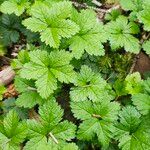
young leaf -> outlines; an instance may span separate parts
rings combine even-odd
[[[146,54],[150,55],[150,40],[149,40],[145,42],[144,41],[142,48],[143,46],[143,50],[147,53]]]
[[[114,102],[103,101],[100,103],[93,102],[89,101],[85,101],[81,102],[71,102],[71,105],[72,111],[77,119],[81,119],[83,122],[80,124],[77,137],[81,140],[85,140],[89,141],[92,140],[97,134],[98,140],[105,149],[109,144],[112,133],[111,132],[113,129],[113,122],[118,119],[117,118],[118,112],[120,108],[118,103]]]
[[[63,50],[57,51],[59,50],[53,51],[49,54],[45,51],[37,50],[29,53],[30,58],[30,62],[25,64],[22,70],[21,71],[21,77],[28,79],[32,79],[36,80],[35,84],[37,88],[37,90],[42,98],[48,98],[57,88],[57,79],[61,82],[69,83],[73,81],[75,77],[75,73],[73,70],[73,66],[72,66],[69,64],[71,59],[72,59],[72,55],[70,53]]]
[[[1,121],[0,128],[0,148],[2,149],[6,149],[4,148],[11,150],[19,150],[20,148],[20,143],[22,143],[23,142],[25,137],[26,137],[27,131],[27,127],[25,123],[26,122],[21,122],[20,123],[19,118],[16,112],[14,111],[10,111],[4,119],[2,123]]]
[[[29,1],[30,0],[6,0],[6,1],[2,3],[0,9],[2,13],[8,14],[12,14],[13,13],[17,15],[18,16],[19,16],[24,12],[26,8],[28,8],[30,4]]]
[[[134,105],[138,107],[136,108],[144,115],[148,114],[150,111],[150,96],[146,94],[144,94],[138,93],[140,94],[136,94],[132,96],[132,100]]]
[[[108,32],[109,36],[109,38],[110,44],[113,50],[120,48],[124,48],[126,51],[138,54],[140,50],[140,45],[138,39],[133,36],[132,34],[137,34],[139,32],[139,28],[138,27],[135,23],[131,22],[128,22],[128,19],[126,17],[122,16],[119,17],[115,20],[117,21],[112,21],[106,24],[106,31]]]
[[[62,145],[68,141],[69,141],[74,138],[75,134],[75,129],[76,129],[75,125],[67,121],[60,121],[62,120],[63,112],[60,107],[54,99],[50,101],[49,101],[39,108],[39,120],[28,120],[29,136],[30,140],[27,143],[25,147],[25,150],[34,150],[35,148],[38,150],[43,147],[44,148],[47,150],[48,148],[48,146],[50,150],[52,145],[50,144],[53,144],[53,148],[59,149]]]
[[[18,55],[17,58],[18,59],[14,59],[11,64],[11,66],[14,68],[16,68],[19,69],[17,68],[21,69],[26,62],[27,64],[30,60],[29,53],[25,50],[21,50]]]
[[[114,131],[114,133],[116,137],[119,141],[119,148],[121,148],[123,150],[133,150],[137,149],[140,150],[144,150],[142,149],[148,150],[150,145],[149,142],[150,138],[149,125],[148,121],[146,120],[142,122],[141,116],[139,112],[133,106],[129,106],[124,108],[123,108],[119,115],[119,121],[116,125],[116,131]]]
[[[69,2],[63,1],[65,2],[60,2],[56,3],[51,6],[50,6],[43,2],[36,2],[35,5],[33,5],[30,12],[32,16],[32,17],[29,18],[23,21],[23,24],[29,29],[34,32],[40,32],[41,37],[41,41],[46,43],[46,45],[49,45],[54,48],[58,48],[60,44],[60,40],[63,38],[69,38],[73,35],[77,33],[79,31],[79,27],[72,21],[68,19],[67,19],[70,15],[71,14],[72,6],[71,2]]]
[[[142,82],[143,82],[139,73],[140,72],[135,72],[135,73],[128,75],[125,80],[126,86],[125,88],[128,93],[131,94],[136,94],[141,92],[142,90]]]
[[[81,59],[82,53],[83,55],[85,50],[88,54],[98,56],[104,55],[104,49],[102,43],[102,42],[106,42],[107,36],[104,32],[104,29],[102,24],[97,22],[96,19],[96,14],[91,10],[82,10],[81,13],[77,13],[76,11],[73,11],[73,14],[71,19],[78,25],[79,25],[80,29],[79,33],[78,33],[69,40],[70,46],[71,47],[69,47],[73,54],[75,58],[79,59],[80,57]]]
[[[111,12],[106,14],[105,17],[105,19],[110,21],[114,21],[121,15],[121,11],[119,10],[112,10]]]
[[[71,88],[70,94],[71,100],[76,101],[83,101],[89,99],[93,101],[107,100],[111,100],[113,98],[111,94],[109,93],[111,90],[111,89],[107,83],[101,76],[99,73],[95,73],[87,66],[82,66],[80,72],[77,76],[77,78],[74,84],[75,84],[75,87]]]

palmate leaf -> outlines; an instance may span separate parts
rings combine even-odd
[[[19,118],[16,112],[14,111],[10,111],[4,119],[2,123],[1,121],[0,128],[0,147],[1,149],[12,150],[19,150],[20,148],[20,143],[22,143],[23,142],[25,137],[26,137],[27,131],[27,127],[25,123],[26,122],[21,122],[20,123]]]
[[[106,30],[108,35],[109,33],[109,37],[108,38],[110,42],[110,44],[113,50],[115,50],[119,48],[124,48],[126,51],[138,54],[140,50],[140,47],[139,40],[133,36],[133,34],[137,34],[139,32],[139,28],[138,27],[135,23],[131,22],[128,22],[128,19],[126,17],[122,16],[119,17],[115,20],[117,21],[112,21],[106,24]]]
[[[103,101],[100,103],[93,102],[89,101],[85,101],[81,102],[71,102],[71,105],[72,111],[77,119],[81,119],[83,122],[80,124],[77,136],[78,139],[83,140],[89,141],[91,140],[97,135],[99,143],[101,143],[102,146],[106,148],[109,144],[113,129],[113,122],[118,119],[117,118],[118,112],[120,108],[118,103],[114,102]]]
[[[71,100],[76,101],[83,101],[89,99],[93,101],[109,100],[113,99],[113,95],[112,97],[111,92],[112,91],[110,87],[107,83],[101,76],[99,73],[96,73],[91,70],[92,69],[87,66],[82,66],[80,72],[77,76],[75,83],[74,82],[75,86],[76,87],[72,87],[70,93]]]
[[[31,61],[28,63],[26,63],[21,71],[21,77],[28,79],[32,79],[36,80],[35,84],[37,88],[37,90],[42,98],[48,98],[57,88],[57,78],[58,80],[58,81],[68,83],[73,82],[73,79],[74,81],[76,75],[74,71],[73,72],[73,67],[69,64],[71,59],[72,59],[72,55],[68,52],[62,50],[58,51],[59,50],[53,51],[49,54],[45,51],[37,50],[29,53],[30,59]]]
[[[149,143],[150,137],[149,122],[148,120],[144,118],[142,119],[140,114],[133,106],[129,106],[124,108],[123,108],[119,115],[120,118],[119,121],[116,125],[116,131],[114,131],[115,136],[119,141],[119,147],[123,150],[136,150],[134,149],[141,150],[149,150],[150,145]]]
[[[70,47],[69,45],[69,47],[73,54],[75,58],[79,59],[79,57],[80,59],[83,53],[84,55],[84,51],[91,55],[100,56],[105,54],[102,42],[106,42],[107,36],[108,35],[104,33],[104,29],[102,23],[98,23],[96,19],[96,13],[91,10],[83,10],[79,13],[76,13],[78,12],[74,10],[71,18],[78,26],[79,24],[80,29],[79,33],[78,33],[69,40]]]
[[[52,6],[47,4],[43,2],[36,2],[32,7],[30,12],[32,17],[29,18],[23,21],[23,24],[29,29],[34,32],[40,32],[41,37],[41,41],[44,42],[54,48],[58,48],[60,44],[60,40],[63,38],[69,38],[73,35],[79,31],[79,27],[72,21],[68,19],[67,19],[71,14],[72,6],[71,2],[67,2],[66,1],[62,2],[54,3]]]
[[[30,4],[29,1],[30,0],[6,0],[6,1],[2,3],[0,9],[2,13],[8,14],[12,14],[13,13],[17,15],[18,16],[19,16],[24,12],[26,8],[28,8]]]
[[[54,99],[52,99],[39,108],[39,121],[35,120],[28,120],[29,135],[29,139],[30,139],[27,143],[25,147],[26,150],[35,150],[35,148],[38,150],[39,150],[42,148],[47,150],[50,149],[58,150],[66,144],[67,144],[67,141],[69,141],[74,138],[75,134],[75,129],[76,129],[75,125],[67,121],[62,121],[63,111]]]

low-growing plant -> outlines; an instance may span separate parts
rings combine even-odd
[[[28,150],[76,150],[80,149],[125,150],[150,150],[150,78],[142,79],[139,72],[130,73],[130,69],[133,57],[141,51],[148,56],[150,53],[150,41],[149,37],[150,25],[150,4],[149,0],[119,0],[120,9],[106,12],[105,16],[99,21],[97,14],[92,8],[97,6],[93,5],[87,9],[80,9],[75,7],[71,1],[63,0],[40,0],[36,1],[22,0],[6,0],[0,5],[1,15],[0,36],[5,46],[11,49],[14,43],[26,45],[19,52],[17,58],[13,59],[10,66],[15,70],[16,74],[14,81],[15,88],[19,94],[15,98],[5,99],[1,96],[5,91],[4,87],[0,87],[0,113],[2,114],[0,120],[0,149],[5,150],[17,150],[21,149]],[[83,1],[89,5],[92,1]]]

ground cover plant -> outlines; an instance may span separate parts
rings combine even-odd
[[[150,150],[150,57],[150,0],[104,0],[100,1],[90,0],[80,0],[76,1],[62,0],[1,0],[0,3],[0,150],[95,150]]]

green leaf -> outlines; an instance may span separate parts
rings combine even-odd
[[[29,62],[30,60],[28,52],[25,50],[21,50],[18,55],[17,59],[14,59],[12,63],[11,64],[12,67],[17,69],[20,68],[18,69],[22,68],[22,67],[24,64]]]
[[[111,21],[111,20],[114,21],[118,18],[121,14],[120,10],[112,10],[111,12],[106,14],[105,17],[105,19]]]
[[[108,33],[106,34],[109,34],[109,38],[110,44],[113,50],[121,48],[123,48],[127,51],[133,53],[139,53],[140,49],[140,47],[139,40],[133,36],[133,34],[137,34],[139,32],[139,28],[138,27],[135,23],[131,22],[128,22],[128,19],[126,17],[122,16],[119,17],[115,20],[117,21],[112,21],[106,24],[106,30]]]
[[[78,147],[73,143],[65,143],[65,144],[63,143],[59,144],[59,145],[53,142],[54,141],[48,141],[48,143],[46,137],[42,137],[42,136],[40,137],[36,137],[32,139],[26,144],[25,149],[26,150],[36,150],[34,149],[39,150],[43,149],[46,150],[78,150]]]
[[[36,104],[40,104],[39,105],[43,103],[44,101],[39,95],[36,91],[27,91],[29,92],[25,92],[20,95],[19,96],[16,101],[16,105],[20,107],[31,108],[35,106]]]
[[[70,144],[65,145],[62,150],[79,150],[76,144],[72,143],[68,143]]]
[[[15,86],[18,91],[19,93],[20,91],[20,94],[17,99],[16,101],[16,105],[20,107],[28,108],[32,108],[33,107],[37,104],[39,104],[39,105],[44,103],[45,101],[45,99],[42,99],[38,93],[37,94],[37,89],[35,87],[34,81],[30,80],[28,80],[18,77],[16,77],[15,80]]]
[[[146,54],[150,55],[150,40],[146,41],[145,41],[142,46],[144,51],[146,52]]]
[[[102,101],[101,103],[88,101],[85,101],[81,102],[71,102],[71,105],[72,111],[77,119],[81,119],[83,122],[80,124],[77,137],[81,140],[91,141],[97,134],[98,140],[105,149],[109,144],[112,133],[113,127],[113,123],[116,119],[117,120],[118,111],[120,110],[119,104],[115,102]]]
[[[3,150],[3,146],[6,146],[6,149],[14,150],[15,149],[19,150],[20,144],[21,143],[23,142],[25,137],[26,137],[27,132],[27,128],[25,122],[21,122],[20,123],[19,118],[16,112],[14,111],[10,111],[4,119],[3,122],[0,126],[0,137],[4,138],[3,139],[3,140],[4,141],[0,140],[0,146]]]
[[[37,90],[42,98],[48,98],[57,88],[57,80],[59,80],[61,82],[69,83],[74,81],[75,76],[75,72],[73,71],[73,67],[69,64],[72,58],[72,56],[70,53],[63,50],[57,51],[59,50],[53,51],[49,54],[45,51],[37,50],[29,53],[30,58],[30,62],[25,64],[22,70],[21,71],[21,77],[28,79],[32,79],[36,80],[35,84],[37,88]]]
[[[117,124],[116,125],[116,131],[114,131],[114,133],[116,137],[117,140],[119,140],[119,148],[123,150],[134,150],[136,149],[141,150],[145,149],[148,150],[150,145],[149,143],[150,137],[149,126],[148,122],[145,121],[145,124],[144,121],[142,121],[146,119],[142,119],[140,114],[133,106],[129,106],[124,108],[123,108],[119,115],[119,120]]]
[[[38,137],[33,138],[29,141],[27,142],[24,148],[24,150],[36,150],[34,149],[38,150],[42,150],[40,149],[47,150],[48,150],[48,146],[46,137],[42,136],[38,136]]]
[[[77,33],[79,31],[79,27],[72,21],[67,18],[71,15],[72,6],[71,2],[63,1],[65,2],[60,2],[56,3],[51,6],[50,6],[43,2],[36,2],[35,5],[32,6],[30,14],[33,16],[23,21],[23,24],[29,29],[34,32],[40,32],[41,37],[41,41],[46,43],[46,45],[49,45],[54,48],[58,48],[60,44],[62,38],[69,38],[73,35]]]
[[[69,45],[69,47],[73,54],[75,58],[79,59],[84,53],[85,50],[88,54],[98,56],[104,55],[104,49],[102,43],[102,42],[106,42],[107,35],[104,32],[104,28],[102,24],[103,23],[98,23],[96,20],[96,14],[91,10],[82,10],[81,13],[77,13],[75,10],[72,16],[72,20],[78,25],[79,25],[80,29],[79,33],[78,33],[69,40],[70,47]]]
[[[150,111],[150,95],[144,94],[138,93],[140,94],[136,94],[132,96],[132,100],[134,105],[138,107],[136,108],[144,115],[148,114]]]
[[[16,101],[16,99],[14,98],[7,98],[9,99],[5,99],[2,103],[1,109],[3,110],[4,114],[4,115],[8,113],[9,111],[14,110],[16,113],[17,111],[17,113],[21,119],[27,119],[28,117],[28,110],[24,108],[18,107],[17,107],[15,103]]]
[[[142,80],[139,72],[135,72],[135,73],[128,75],[125,80],[126,86],[125,88],[126,90],[129,94],[133,94],[140,93],[142,90]]]
[[[113,85],[114,90],[115,89],[116,94],[118,97],[123,95],[127,95],[127,93],[126,88],[125,90],[126,85],[124,81],[125,80],[122,80],[118,79],[118,81],[117,79]]]
[[[22,25],[21,26],[21,21],[18,17],[13,14],[11,15],[3,14],[2,16],[1,14],[0,21],[1,19],[0,30],[0,34],[2,37],[1,39],[4,44],[5,45],[7,46],[13,43],[15,43],[19,40],[20,36],[18,31],[21,29]]]
[[[34,81],[32,80],[28,80],[24,79],[19,76],[16,76],[15,78],[15,82],[14,82],[16,90],[20,93],[27,92],[31,89],[29,88],[34,88],[35,86]]]
[[[143,4],[142,0],[129,0],[123,1],[125,0],[120,0],[121,7],[125,10],[129,10],[127,11],[131,10],[134,11],[138,11],[142,10],[142,2]]]
[[[48,148],[51,149],[55,148],[56,150],[58,149],[57,146],[59,147],[63,146],[62,143],[66,143],[67,141],[71,141],[71,139],[73,139],[75,135],[75,129],[76,129],[75,125],[67,121],[62,121],[63,112],[62,110],[55,100],[54,99],[50,101],[49,101],[39,108],[39,120],[28,120],[29,136],[30,140],[27,143],[25,147],[25,149],[29,149],[34,150],[36,146],[36,150],[40,150],[42,147],[47,150]],[[56,146],[52,148],[51,145],[52,144]]]
[[[8,0],[4,2],[1,4],[1,5],[0,9],[2,13],[8,14],[12,14],[13,13],[17,15],[18,16],[20,16],[25,10],[26,9],[28,8],[30,4],[29,1],[30,0]]]
[[[76,101],[83,101],[89,99],[93,101],[110,100],[113,98],[111,94],[110,94],[111,89],[107,83],[101,76],[99,73],[95,73],[87,66],[82,66],[80,72],[77,76],[77,78],[75,82],[75,87],[71,88],[70,94],[71,100]]]
[[[144,93],[150,95],[150,78],[148,78],[148,79],[143,81],[142,84],[143,85]]]
[[[143,10],[138,13],[138,18],[140,22],[144,24],[144,30],[149,31],[150,31],[150,6],[148,7],[147,7]]]

